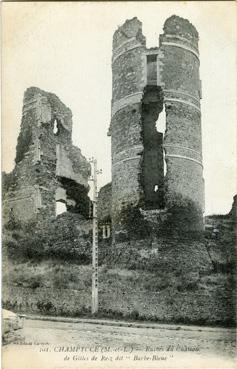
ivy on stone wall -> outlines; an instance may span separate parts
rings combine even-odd
[[[30,125],[30,124],[23,129],[22,129],[20,133],[17,141],[16,154],[15,162],[16,164],[20,162],[24,157],[25,153],[29,151],[29,148],[31,144],[32,136],[32,129]]]
[[[166,219],[159,230],[159,234],[169,235],[176,234],[181,236],[193,238],[194,237],[202,238],[202,233],[200,230],[200,219],[202,219],[202,210],[197,207],[197,206],[191,199],[185,198],[181,195],[177,193],[173,198],[169,206]]]
[[[148,221],[145,220],[138,207],[126,206],[128,207],[123,208],[120,215],[120,220],[122,227],[126,229],[129,238],[132,239],[142,239],[148,237],[151,233],[150,225],[149,225]]]

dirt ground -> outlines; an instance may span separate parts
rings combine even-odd
[[[3,354],[3,369],[48,369],[115,368],[203,368],[235,368],[234,358],[235,352],[235,329],[186,326],[153,325],[149,328],[145,327],[135,327],[94,324],[83,322],[77,323],[73,322],[47,321],[26,319],[21,333],[23,338],[21,343],[4,347]]]

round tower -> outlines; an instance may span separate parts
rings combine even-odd
[[[173,15],[164,24],[164,34],[160,36],[160,46],[147,49],[145,38],[142,33],[142,23],[136,18],[128,20],[114,32],[113,43],[112,72],[113,91],[112,96],[112,115],[109,133],[112,143],[112,222],[114,238],[125,233],[127,227],[122,224],[123,210],[127,210],[131,219],[131,208],[137,215],[141,214],[146,217],[150,210],[160,219],[159,214],[166,214],[172,227],[184,231],[199,231],[203,229],[204,190],[202,158],[201,127],[201,112],[200,108],[201,90],[199,71],[198,33],[194,27],[189,21]],[[159,114],[165,109],[165,121],[166,131],[162,131],[162,118]],[[157,223],[159,230],[161,225]]]
[[[165,158],[167,166],[167,171],[165,179],[165,203],[168,210],[174,206],[183,207],[187,206],[196,213],[193,228],[199,231],[203,226],[204,196],[204,188],[202,154],[201,115],[200,103],[201,95],[201,82],[199,78],[199,65],[198,34],[194,26],[187,20],[176,16],[172,16],[165,21],[164,28],[164,34],[160,36],[159,59],[159,71],[164,91],[164,100],[166,115],[166,129],[163,146],[165,151]]]
[[[114,32],[113,41],[112,72],[113,87],[112,94],[111,124],[109,132],[111,136],[112,150],[112,218],[114,229],[119,228],[118,219],[121,209],[126,205],[134,206],[139,202],[140,194],[139,172],[140,168],[142,147],[141,136],[141,111],[140,107],[145,83],[144,53],[145,47],[145,39],[142,34],[141,23],[136,17],[127,21]]]

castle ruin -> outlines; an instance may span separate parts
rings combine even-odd
[[[27,89],[24,95],[21,126],[16,149],[15,168],[11,173],[4,176],[4,211],[7,218],[12,217],[26,223],[35,218],[41,221],[57,217],[57,205],[64,204],[65,210],[80,214],[84,217],[88,217],[90,201],[88,195],[89,188],[88,181],[90,174],[90,164],[82,154],[80,149],[72,144],[72,112],[60,101],[57,96],[34,87]]]
[[[203,228],[204,196],[204,186],[202,156],[201,115],[200,103],[201,95],[201,82],[199,76],[199,65],[198,34],[194,26],[187,20],[173,15],[164,23],[164,32],[159,39],[159,47],[146,48],[146,40],[142,33],[142,23],[136,18],[128,20],[115,31],[113,38],[112,74],[112,93],[111,122],[108,134],[111,138],[112,148],[112,187],[108,192],[108,184],[105,189],[101,189],[100,196],[104,197],[104,192],[110,195],[111,209],[110,213],[113,231],[113,238],[115,243],[121,239],[121,235],[126,235],[126,228],[121,220],[126,209],[138,208],[143,217],[156,219],[158,230],[176,206],[176,219],[171,217],[171,223],[182,232],[202,232]],[[108,219],[108,209],[103,215]]]
[[[146,40],[142,33],[142,23],[136,18],[128,20],[115,31],[113,38],[112,73],[112,91],[111,122],[108,134],[111,138],[112,146],[112,183],[105,186],[100,190],[98,215],[103,238],[112,238],[114,244],[129,238],[127,226],[123,220],[124,216],[131,219],[131,212],[135,211],[138,216],[151,223],[158,230],[167,228],[167,221],[170,229],[188,233],[203,231],[204,191],[202,156],[201,119],[200,101],[201,97],[201,83],[199,77],[198,33],[189,21],[173,15],[164,23],[164,32],[159,39],[159,47],[146,48]],[[21,128],[16,151],[16,165],[12,173],[7,176],[7,193],[5,197],[6,209],[17,218],[26,222],[36,215],[38,219],[55,218],[58,204],[64,204],[65,210],[77,213],[88,219],[90,206],[88,181],[90,174],[90,165],[82,155],[80,149],[72,145],[72,112],[53,94],[45,92],[32,86],[25,92]],[[29,208],[24,205],[27,201]]]
[[[99,244],[98,257],[102,274],[100,297],[104,309],[130,315],[133,307],[137,309],[143,318],[154,318],[168,322],[184,322],[188,316],[189,322],[232,322],[234,315],[233,283],[231,275],[235,256],[234,245],[236,238],[236,195],[230,214],[206,217],[207,226],[204,233],[204,191],[201,126],[201,83],[199,77],[198,33],[189,21],[173,15],[164,24],[164,31],[159,40],[159,47],[147,49],[141,22],[136,18],[127,21],[115,31],[113,39],[112,74],[112,116],[108,133],[112,142],[112,181],[100,189],[98,197]],[[3,192],[4,224],[12,219],[33,227],[33,232],[23,226],[17,230],[14,223],[4,229],[7,254],[16,259],[24,252],[25,260],[34,259],[38,262],[52,259],[64,263],[68,261],[77,264],[91,265],[92,222],[90,218],[91,201],[88,196],[89,188],[88,182],[91,172],[90,165],[79,149],[72,144],[72,112],[53,94],[31,86],[24,94],[21,128],[16,149],[15,167],[11,173],[3,175]],[[86,310],[91,300],[88,281],[78,290],[70,290],[70,283],[66,280],[66,288],[60,290],[56,306],[67,301]],[[34,296],[35,302],[42,291],[43,301],[58,291],[44,287],[24,289],[20,285],[21,307]],[[120,283],[111,289],[111,275],[115,270]],[[4,298],[5,306],[19,306],[18,302],[11,302],[8,292]],[[63,204],[66,211],[59,217],[57,209],[58,204]],[[42,306],[34,302],[32,312],[41,311]],[[17,296],[19,287],[12,286]],[[134,273],[133,279],[126,278]],[[131,274],[122,273],[127,269]],[[105,272],[108,266],[111,273]]]

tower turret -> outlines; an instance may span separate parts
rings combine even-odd
[[[187,207],[195,215],[192,222],[186,222],[188,227],[183,223],[184,229],[201,230],[203,226],[204,194],[201,133],[201,111],[200,107],[201,91],[201,83],[199,77],[199,67],[198,34],[195,28],[189,21],[173,15],[164,23],[164,32],[160,37],[159,47],[147,49],[145,38],[142,33],[141,22],[136,18],[127,21],[114,33],[113,42],[112,73],[113,79],[112,116],[109,133],[112,140],[112,219],[115,239],[117,234],[124,230],[121,224],[121,211],[126,208],[135,207],[148,211],[153,209],[165,211],[169,214],[176,208],[182,218],[182,209],[185,209],[183,217],[187,219]],[[161,130],[159,124],[162,110],[165,114],[165,130]]]

